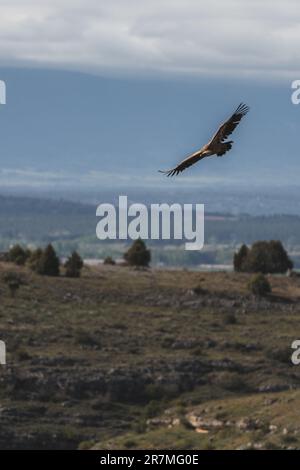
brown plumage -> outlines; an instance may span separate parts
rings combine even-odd
[[[212,155],[223,156],[232,147],[233,141],[225,141],[238,125],[242,118],[242,117],[246,115],[250,108],[246,104],[241,103],[231,117],[224,123],[220,127],[211,140],[199,150],[186,158],[175,167],[172,169],[164,171],[158,170],[168,176],[173,176],[178,174],[205,157],[212,156]]]

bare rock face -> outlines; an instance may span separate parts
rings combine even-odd
[[[249,431],[259,429],[261,426],[261,424],[259,420],[255,420],[248,418],[243,418],[238,421],[237,421],[236,425],[237,429],[241,430],[242,431]]]
[[[170,428],[174,427],[175,426],[179,426],[181,422],[179,418],[167,417],[157,417],[149,419],[148,419],[146,423],[147,425],[148,426],[152,428],[163,426]]]
[[[196,412],[191,412],[186,415],[186,418],[188,422],[192,427],[196,429],[196,430],[200,428],[204,430],[219,429],[225,426],[225,424],[221,420],[214,418],[203,417]]]
[[[259,388],[258,386],[258,393],[271,393],[284,391],[289,389],[291,387],[287,384],[267,384],[263,385],[262,384]]]

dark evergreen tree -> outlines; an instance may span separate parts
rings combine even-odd
[[[110,256],[107,256],[104,260],[104,264],[109,265],[115,265],[116,263],[114,259]]]
[[[259,296],[263,296],[266,295],[271,292],[271,288],[270,284],[268,280],[263,274],[259,273],[254,276],[250,281],[248,285],[249,290],[255,295]]]
[[[10,249],[8,253],[8,261],[12,262],[18,265],[24,265],[30,255],[30,251],[28,249],[24,249],[23,247],[18,244],[17,244],[10,248]]]
[[[15,297],[16,293],[23,282],[22,278],[21,277],[18,273],[14,272],[6,272],[3,278],[4,281],[7,285],[9,289],[11,297]]]
[[[73,252],[70,257],[69,257],[65,263],[66,272],[66,276],[76,278],[80,277],[82,266],[83,268],[83,261],[79,254],[75,251],[73,251]]]
[[[237,272],[239,272],[243,271],[243,264],[248,256],[249,250],[248,248],[244,243],[240,248],[237,253],[234,254],[234,258],[233,262],[234,266],[234,270]]]
[[[251,272],[257,272],[265,274],[270,273],[285,273],[294,266],[282,244],[280,241],[258,241],[253,244],[251,248],[246,251],[242,246],[239,252],[234,255],[234,266],[236,271]],[[243,252],[241,253],[242,248],[243,248]]]
[[[45,249],[43,252],[41,257],[38,263],[38,270],[39,274],[51,276],[58,276],[59,274],[59,259],[52,245],[50,243]]]
[[[129,249],[124,255],[124,259],[128,262],[129,265],[134,266],[140,266],[147,267],[149,264],[151,260],[151,254],[150,250],[148,250],[143,240],[139,239],[138,239],[133,242],[133,243]]]
[[[41,274],[41,262],[43,254],[43,250],[40,248],[38,248],[33,251],[32,251],[30,256],[27,262],[29,268],[35,272]]]

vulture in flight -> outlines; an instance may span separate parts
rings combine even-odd
[[[184,170],[202,159],[213,155],[222,156],[232,147],[233,141],[225,141],[228,137],[235,129],[244,115],[246,115],[250,108],[246,104],[241,103],[229,119],[221,125],[210,141],[199,150],[186,158],[175,167],[167,171],[159,170],[159,171],[169,176],[177,175]]]

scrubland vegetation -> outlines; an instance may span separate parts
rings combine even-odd
[[[0,338],[7,343],[7,365],[0,367],[1,391],[1,413],[0,448],[7,448],[168,448],[191,449],[256,448],[300,448],[299,403],[300,369],[291,362],[291,344],[298,337],[300,312],[300,278],[281,275],[265,275],[272,291],[264,296],[256,295],[248,290],[253,275],[245,273],[199,273],[182,270],[169,271],[118,266],[108,264],[97,267],[83,267],[80,278],[63,276],[43,276],[24,266],[5,262],[0,264]],[[19,281],[17,291],[12,293],[8,283],[15,282],[12,271]]]

